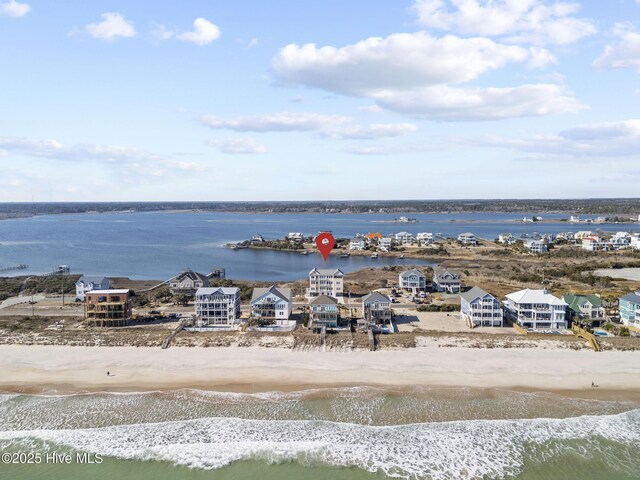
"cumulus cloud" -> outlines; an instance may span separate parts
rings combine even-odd
[[[209,115],[204,115],[199,118],[201,123],[213,129],[223,129],[246,132],[275,132],[298,131],[310,131],[319,130],[337,123],[343,123],[349,121],[350,117],[335,115],[329,115],[305,112],[279,112],[279,113],[231,118]]]
[[[394,144],[381,144],[383,145],[363,146],[349,147],[342,150],[344,152],[356,155],[371,156],[379,156],[417,153],[429,151],[434,149],[433,146],[417,145],[410,145],[404,144],[400,145]]]
[[[354,125],[337,128],[331,128],[323,131],[322,135],[326,137],[341,139],[374,139],[389,138],[401,136],[417,131],[417,126],[410,123],[402,123],[398,124],[373,124],[364,126]]]
[[[548,50],[538,47],[527,48],[501,44],[487,38],[462,38],[450,35],[438,39],[422,31],[411,34],[394,34],[384,38],[371,38],[341,48],[291,44],[282,48],[272,62],[275,74],[282,83],[318,88],[339,94],[373,99],[379,107],[401,113],[448,120],[488,120],[576,111],[585,107],[559,85],[541,84],[494,88],[476,88],[459,86],[477,79],[482,75],[502,68],[511,63],[523,63],[529,68],[542,68],[557,61]]]
[[[248,137],[246,138],[220,139],[216,139],[208,141],[208,145],[216,148],[220,151],[227,154],[263,154],[267,152],[267,148],[260,144],[253,138]]]
[[[477,79],[480,75],[503,67],[510,62],[524,62],[531,56],[530,52],[523,47],[503,45],[486,38],[461,38],[451,35],[440,38],[434,37],[425,32],[393,34],[385,38],[372,37],[354,44],[339,48],[330,46],[318,47],[314,44],[299,45],[290,44],[282,48],[272,62],[273,69],[279,80],[284,83],[310,86],[348,95],[364,96],[373,95],[387,89],[405,89],[428,85],[466,82]]]
[[[221,33],[218,26],[203,18],[197,18],[193,23],[193,30],[189,32],[185,32],[177,35],[176,38],[183,41],[188,41],[200,46],[209,44],[220,37]]]
[[[572,159],[589,159],[596,160],[605,158],[622,157],[635,158],[640,147],[640,118],[621,121],[582,125],[570,128],[553,135],[537,135],[511,138],[500,136],[492,136],[484,138],[478,143],[485,146],[507,148],[537,154],[550,160],[561,158]]]
[[[465,35],[479,35],[489,37],[504,37],[516,42],[539,44],[566,45],[574,43],[585,37],[596,33],[596,27],[591,20],[575,17],[581,7],[577,4],[559,1],[535,0],[416,0],[413,7],[420,24],[435,29],[458,32]]]
[[[27,14],[31,9],[30,5],[26,3],[20,3],[15,0],[10,0],[6,2],[0,2],[0,16],[8,16],[16,18],[21,17]]]
[[[630,24],[624,23],[617,23],[614,29],[614,33],[618,40],[616,43],[610,44],[605,47],[605,51],[593,62],[593,67],[599,69],[608,69],[633,68],[640,71],[640,34]]]
[[[89,24],[85,26],[85,32],[94,38],[106,40],[112,40],[118,37],[129,38],[136,36],[136,32],[133,23],[128,21],[119,13],[111,12],[113,13],[102,13],[103,22]]]

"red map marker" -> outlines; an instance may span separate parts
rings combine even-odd
[[[329,255],[335,244],[335,239],[331,234],[327,232],[323,232],[316,237],[316,244],[319,250],[322,255],[325,262],[326,262]]]

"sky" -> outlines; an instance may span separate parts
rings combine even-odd
[[[106,0],[0,0],[0,201],[190,201],[555,198],[640,197],[640,0],[270,0],[157,0],[150,2]]]

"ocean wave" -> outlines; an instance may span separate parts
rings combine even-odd
[[[0,431],[0,450],[21,440],[46,442],[91,453],[132,460],[156,460],[199,469],[217,469],[240,460],[259,460],[273,463],[295,461],[305,465],[326,465],[342,467],[354,467],[395,477],[410,478],[426,478],[434,480],[500,478],[518,475],[526,464],[547,462],[566,454],[577,455],[610,463],[612,468],[628,472],[640,472],[640,466],[634,453],[640,446],[640,409],[615,415],[575,417],[564,419],[503,420],[475,420],[388,426],[373,426],[325,421],[253,420],[234,418],[204,418],[184,421],[122,425],[101,428],[52,430]]]

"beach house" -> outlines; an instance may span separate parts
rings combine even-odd
[[[488,293],[481,288],[476,286],[460,295],[461,299],[461,316],[473,327],[483,326],[496,327],[503,327],[503,309],[500,301],[492,295]]]
[[[85,301],[86,292],[87,293],[93,290],[106,290],[111,289],[112,284],[110,279],[106,277],[102,276],[90,276],[84,275],[75,283],[76,291],[76,300]]]
[[[187,269],[176,276],[169,283],[171,293],[175,295],[181,294],[189,296],[193,296],[198,289],[202,287],[209,287],[209,280],[207,276],[197,272],[192,271],[191,269]]]
[[[563,296],[563,300],[567,303],[567,320],[570,322],[577,322],[586,323],[593,327],[599,327],[606,321],[605,310],[600,296],[595,294],[581,295],[574,295],[572,294]]]
[[[85,322],[89,325],[109,327],[120,326],[125,326],[132,317],[132,300],[133,292],[128,289],[106,289],[102,290],[96,289],[85,293]]]
[[[355,250],[359,251],[361,250],[365,250],[367,245],[366,242],[365,238],[361,237],[355,237],[353,238],[352,238],[349,245],[349,249],[351,250]]]
[[[540,290],[526,289],[506,295],[505,312],[507,318],[524,328],[543,329],[562,329],[567,328],[566,311],[568,305],[566,302],[548,293],[546,289]]]
[[[399,280],[398,284],[401,289],[410,290],[415,292],[420,291],[424,291],[426,288],[426,275],[420,271],[416,269],[412,269],[410,270],[404,271],[399,274]]]
[[[429,246],[433,244],[434,240],[433,233],[425,232],[421,232],[416,235],[416,239],[421,246]]]
[[[271,286],[267,288],[254,288],[250,302],[251,312],[251,318],[260,322],[260,323],[281,324],[285,323],[289,318],[292,312],[292,290],[289,288]]]
[[[291,232],[287,234],[286,239],[292,241],[303,241],[304,237],[304,236],[302,233],[298,232]]]
[[[517,240],[511,233],[508,233],[504,234],[500,234],[498,237],[498,243],[500,243],[506,245],[510,245],[514,244]]]
[[[432,287],[435,291],[453,294],[460,293],[462,285],[461,284],[461,276],[459,273],[440,268],[435,268],[432,281]]]
[[[631,234],[627,232],[618,232],[612,236],[609,240],[609,245],[612,250],[624,250],[629,248],[631,238]]]
[[[546,243],[542,240],[532,239],[525,242],[525,246],[531,254],[540,254],[548,252],[548,247]]]
[[[362,304],[363,317],[366,322],[378,325],[387,325],[391,323],[392,313],[390,298],[378,292],[373,292],[363,297]]]
[[[619,299],[619,305],[620,319],[623,324],[628,327],[640,327],[640,291],[636,291],[635,293],[630,293],[624,296]]]
[[[630,242],[629,247],[632,249],[636,250],[640,250],[640,234],[635,234],[630,237]]]
[[[395,238],[396,242],[402,245],[409,245],[414,243],[415,239],[414,235],[411,233],[403,231],[396,234],[395,233]]]
[[[382,237],[381,233],[375,232],[370,232],[365,235],[365,237],[366,241],[370,244],[380,243],[379,242]]]
[[[596,235],[591,236],[583,237],[581,245],[583,250],[592,251],[604,251],[609,250],[610,246],[609,242]]]
[[[467,233],[462,233],[458,235],[457,240],[463,244],[464,245],[469,245],[473,246],[477,245],[477,240],[474,234],[469,232],[465,232]]]
[[[206,326],[225,327],[232,328],[240,323],[240,289],[236,287],[200,287],[195,294],[195,305],[196,325],[200,327]]]
[[[336,298],[326,295],[321,295],[309,302],[309,328],[313,330],[321,330],[323,326],[329,329],[333,329],[337,328],[338,316],[338,302]]]
[[[391,251],[393,248],[393,239],[390,237],[384,237],[380,239],[379,244],[380,250],[387,252]]]
[[[307,292],[308,297],[316,297],[322,295],[327,295],[333,297],[343,297],[344,291],[344,285],[343,281],[344,277],[344,273],[339,269],[321,269],[313,268],[309,274],[309,288]]]

